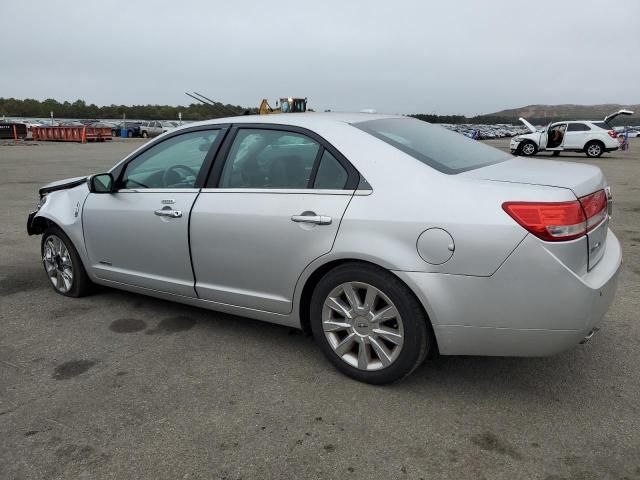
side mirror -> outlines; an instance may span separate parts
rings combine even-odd
[[[89,191],[92,193],[112,193],[114,184],[113,176],[109,173],[105,173],[101,174],[97,174],[89,177],[88,182]]]

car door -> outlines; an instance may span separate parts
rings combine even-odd
[[[591,129],[588,125],[580,122],[572,122],[568,124],[565,135],[563,146],[564,149],[582,149],[586,143],[588,135]]]
[[[549,131],[552,127],[552,124],[548,124],[540,134],[539,147],[540,150],[543,150],[547,148],[548,141],[549,137]]]
[[[565,122],[551,124],[546,130],[542,137],[541,142],[544,141],[546,145],[546,150],[562,150],[563,148],[567,125]]]
[[[129,161],[121,170],[115,181],[116,191],[112,193],[90,193],[84,204],[82,218],[86,246],[92,271],[101,279],[158,291],[195,297],[194,280],[189,251],[188,231],[190,211],[204,181],[224,129],[201,128],[171,136],[153,144]]]
[[[311,132],[286,127],[244,126],[231,130],[215,164],[212,176],[195,203],[192,213],[190,237],[197,292],[200,298],[226,304],[283,314],[290,313],[295,285],[302,271],[315,259],[331,250],[343,215],[358,183],[358,172],[336,150]]]

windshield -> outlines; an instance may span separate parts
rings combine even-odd
[[[388,118],[390,119],[373,120],[352,124],[357,128],[364,131],[406,153],[420,161],[443,173],[454,174],[508,160],[513,157],[507,153],[439,126],[411,118]]]

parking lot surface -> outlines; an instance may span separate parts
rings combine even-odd
[[[630,152],[615,152],[593,161],[579,154],[562,155],[559,159],[600,165],[612,187],[615,202],[611,227],[622,243],[624,262],[616,299],[592,342],[551,358],[443,357],[428,361],[404,382],[382,387],[360,384],[339,374],[323,357],[311,338],[291,329],[109,289],[81,299],[64,298],[50,288],[39,257],[40,237],[27,237],[25,221],[37,201],[37,187],[54,180],[104,171],[145,141],[119,139],[105,144],[0,143],[0,198],[2,202],[0,240],[0,479],[144,478],[289,479],[359,478],[421,479],[640,479],[640,144],[640,139],[632,139]],[[508,139],[488,142],[508,151]]]

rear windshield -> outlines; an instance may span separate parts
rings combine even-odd
[[[443,173],[454,174],[509,160],[512,156],[502,151],[439,126],[411,118],[390,118],[356,123],[352,125],[361,130],[410,155],[418,160]]]

